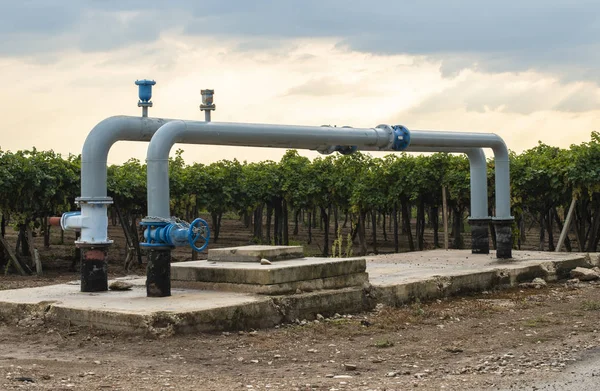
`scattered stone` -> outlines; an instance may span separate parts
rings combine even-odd
[[[349,375],[348,375],[336,375],[332,378],[337,379],[349,379],[353,377]]]
[[[566,288],[575,289],[581,287],[580,281],[578,278],[574,278],[566,281],[565,286]]]
[[[124,291],[131,290],[133,286],[133,284],[123,281],[118,280],[113,282],[109,285],[109,289],[111,290],[118,291]]]
[[[319,314],[317,314],[316,317],[317,320],[322,321],[326,318],[323,315]]]
[[[328,378],[334,378],[334,374],[326,374],[325,377]]]
[[[573,278],[577,278],[581,281],[589,281],[596,280],[600,278],[600,274],[595,271],[592,269],[588,269],[580,267],[578,267],[572,270],[571,269],[570,276]]]
[[[14,378],[15,381],[19,381],[27,383],[35,383],[35,380],[33,378],[29,377],[18,377]]]
[[[459,347],[449,347],[445,348],[445,351],[452,353],[462,353],[463,351],[463,349]]]
[[[540,289],[547,286],[547,284],[545,280],[541,278],[536,278],[531,282],[527,282],[519,284],[519,287],[524,288],[536,289]]]
[[[345,370],[350,371],[355,371],[357,369],[357,365],[353,364],[344,363],[343,366]]]
[[[273,263],[267,259],[264,258],[260,260],[260,264],[263,265],[270,265]]]

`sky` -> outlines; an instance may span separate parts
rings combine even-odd
[[[600,129],[600,2],[583,0],[486,0],[373,0],[366,2],[343,0],[222,0],[218,1],[174,0],[0,0],[0,108],[5,123],[0,128],[0,150],[14,150],[34,148],[78,155],[89,131],[102,119],[115,115],[140,115],[135,79],[156,79],[149,116],[203,121],[204,115],[199,111],[200,89],[215,88],[213,121],[366,127],[401,124],[409,129],[492,132],[502,136],[510,149],[519,152],[534,147],[538,141],[565,148],[589,140],[591,131]],[[255,161],[279,159],[285,151],[281,149],[177,145],[187,162],[208,163],[223,159]],[[121,163],[133,157],[145,161],[147,143],[119,142],[110,150],[109,163]],[[301,152],[308,157],[318,156],[317,152]]]

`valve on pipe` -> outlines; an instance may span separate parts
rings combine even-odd
[[[167,219],[151,217],[147,217],[139,224],[145,228],[143,236],[145,241],[139,245],[146,248],[161,247],[172,247],[189,245],[194,251],[201,252],[208,246],[210,238],[210,230],[207,222],[200,218],[195,219],[191,224],[178,219]],[[196,244],[200,241],[199,245]]]

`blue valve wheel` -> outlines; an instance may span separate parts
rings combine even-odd
[[[207,222],[200,218],[196,218],[190,225],[188,233],[188,239],[189,243],[193,250],[200,252],[204,250],[208,246],[210,237],[210,230]],[[203,242],[202,246],[198,247],[196,245],[197,240],[202,240]]]

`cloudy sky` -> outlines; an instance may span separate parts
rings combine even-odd
[[[5,124],[0,128],[0,149],[7,150],[38,148],[78,154],[89,130],[102,119],[117,114],[138,115],[136,78],[156,79],[150,116],[202,120],[199,89],[214,88],[217,110],[212,117],[216,121],[372,127],[382,123],[402,124],[411,129],[449,130],[499,133],[511,149],[519,152],[534,146],[538,140],[563,147],[588,140],[591,131],[600,129],[600,3],[596,0],[490,0],[374,0],[363,2],[345,0],[231,0],[209,1],[181,0],[0,0],[0,106]],[[280,158],[282,150],[196,146],[184,146],[186,161],[211,162],[222,158],[254,161]],[[120,163],[131,157],[145,159],[147,144],[120,142],[110,151],[109,162]]]

